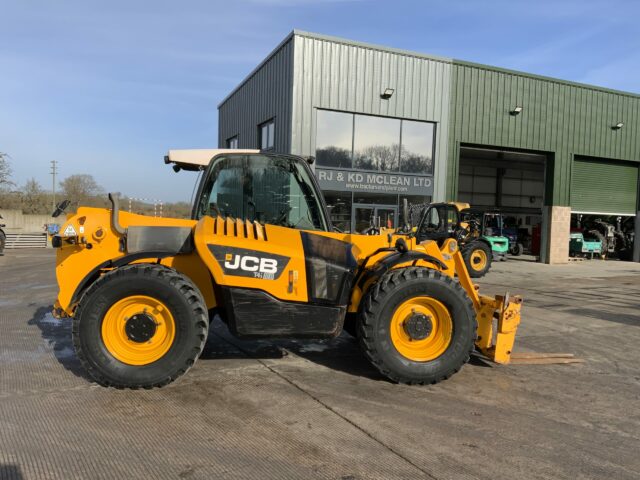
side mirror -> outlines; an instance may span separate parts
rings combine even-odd
[[[70,203],[70,200],[66,199],[57,204],[57,205],[54,211],[51,216],[54,218],[56,218],[62,214],[68,207]]]

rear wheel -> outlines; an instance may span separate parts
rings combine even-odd
[[[633,253],[632,249],[628,248],[623,248],[625,249],[618,250],[617,255],[620,260],[628,261],[632,261]]]
[[[464,246],[461,252],[469,274],[473,278],[479,278],[484,276],[488,272],[491,267],[492,259],[492,251],[489,245],[482,241],[475,241]]]
[[[358,324],[360,344],[366,356],[383,375],[396,382],[412,384],[434,384],[449,377],[460,369],[469,359],[476,337],[476,322],[472,304],[466,293],[457,281],[430,268],[410,267],[393,270],[384,275],[365,295],[360,311]]]
[[[510,251],[511,255],[515,256],[519,256],[523,254],[524,250],[524,245],[520,243],[516,243],[511,247]]]
[[[2,255],[6,244],[6,238],[5,234],[1,229],[0,232],[0,255]]]
[[[122,388],[150,388],[166,385],[185,373],[193,365],[203,349],[208,329],[208,319],[206,307],[201,294],[190,280],[176,271],[160,265],[136,264],[117,269],[103,276],[93,284],[83,296],[73,321],[73,340],[77,355],[88,373],[101,385]]]
[[[633,246],[632,242],[628,242],[626,237],[623,233],[618,231],[614,234],[615,238],[615,244],[616,256],[621,260],[627,261],[632,259]]]

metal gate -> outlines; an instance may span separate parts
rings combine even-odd
[[[26,234],[6,233],[6,243],[5,248],[8,249],[31,248],[47,248],[47,235],[43,233]]]

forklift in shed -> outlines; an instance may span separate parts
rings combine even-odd
[[[322,195],[306,158],[247,150],[173,150],[164,159],[176,169],[203,172],[190,220],[142,216],[120,211],[117,195],[110,194],[111,209],[81,207],[68,217],[52,243],[57,249],[56,272],[59,291],[53,314],[72,320],[73,344],[83,366],[98,384],[120,388],[147,388],[164,386],[184,374],[197,361],[207,338],[210,320],[217,313],[237,337],[331,338],[340,334],[347,316],[355,318],[358,341],[365,355],[386,378],[399,383],[434,384],[454,374],[467,362],[474,348],[487,358],[501,364],[509,362],[520,318],[521,298],[507,294],[494,297],[480,295],[468,273],[458,241],[421,225],[416,231],[410,224],[395,232],[372,232],[368,235],[340,233],[332,229]]]

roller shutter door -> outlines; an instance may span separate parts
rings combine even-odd
[[[573,164],[571,187],[571,211],[585,213],[626,214],[635,215],[637,210],[638,180],[638,165],[630,162],[618,162],[576,157]]]

